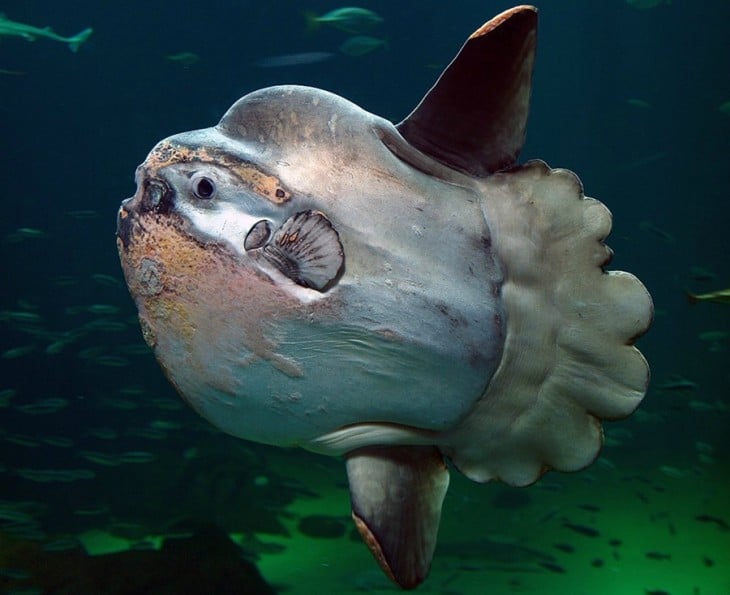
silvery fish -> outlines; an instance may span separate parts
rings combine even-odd
[[[34,41],[38,38],[44,38],[67,43],[71,52],[77,52],[79,48],[90,36],[93,32],[93,28],[87,28],[75,35],[70,37],[64,37],[57,34],[49,27],[45,27],[41,28],[26,24],[10,20],[4,14],[0,13],[0,37],[20,37],[28,41]]]
[[[726,289],[720,290],[705,293],[697,294],[691,292],[687,292],[687,297],[690,304],[695,304],[699,302],[706,302],[722,304],[730,304],[730,288]]]
[[[307,21],[307,28],[311,31],[316,29],[321,24],[325,24],[347,32],[356,34],[368,31],[383,21],[382,17],[371,10],[365,8],[355,7],[342,7],[328,12],[319,16],[309,12],[305,14]]]

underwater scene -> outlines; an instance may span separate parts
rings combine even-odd
[[[526,6],[479,27],[515,4],[493,0],[400,2],[359,0],[357,6],[322,1],[148,2],[16,0],[0,3],[0,164],[5,208],[0,227],[0,590],[7,594],[398,593],[404,586],[425,594],[730,595],[730,575],[730,91],[727,0],[613,0],[541,3],[531,92],[529,87],[535,13]],[[518,393],[532,362],[549,362],[566,335],[581,346],[570,365],[568,396],[548,403]],[[553,308],[578,286],[587,320],[573,324],[537,310],[522,318],[511,308],[544,289],[553,270],[567,271],[545,303]],[[525,222],[497,204],[475,207],[480,191],[516,199],[531,192],[556,194],[551,218]],[[582,190],[570,174],[516,160],[536,160],[577,173],[598,214],[566,230]],[[243,370],[244,390],[270,397],[275,416],[242,402],[227,375],[232,364]],[[267,140],[260,130],[299,92],[309,102]],[[529,269],[524,289],[498,268],[514,245]],[[219,221],[219,214],[244,212],[236,201],[219,208],[232,179],[243,180],[247,213]],[[352,102],[300,88],[232,104],[252,91],[286,83],[322,89]],[[290,423],[286,413],[332,386],[341,402],[324,401]],[[406,289],[368,275],[380,265],[395,277],[401,265],[417,279]],[[484,295],[493,315],[483,327],[467,321],[473,295]],[[487,392],[492,373],[515,390],[514,403]],[[481,417],[470,417],[473,401],[461,399],[475,385],[488,396]],[[634,277],[599,275],[601,266],[634,274],[651,294],[653,309]],[[519,417],[520,441],[500,443],[502,430]],[[352,326],[337,334],[325,323],[336,309]],[[394,468],[371,467],[372,445],[383,449]],[[507,349],[514,349],[515,373],[494,372]],[[376,315],[392,322],[369,337],[362,331]],[[477,53],[487,46],[486,83],[479,80]],[[590,244],[594,265],[587,274],[577,253]],[[410,337],[431,338],[427,354],[410,349]],[[319,103],[334,110],[317,137]],[[496,118],[483,131],[480,96]],[[354,345],[359,368],[338,368]],[[304,210],[279,218],[279,209],[300,200]],[[337,198],[327,209],[317,202],[319,189]],[[646,372],[633,340],[652,371],[643,401]],[[372,265],[376,247],[392,259]],[[463,139],[472,129],[483,147]],[[493,236],[478,225],[484,212]],[[603,365],[613,376],[590,375]]]

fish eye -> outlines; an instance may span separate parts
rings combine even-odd
[[[209,177],[202,174],[195,174],[191,180],[192,192],[197,198],[207,200],[212,199],[216,192],[216,186],[214,180]]]

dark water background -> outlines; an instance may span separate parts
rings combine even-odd
[[[3,205],[0,223],[0,311],[29,312],[40,317],[32,323],[0,317],[0,352],[27,345],[26,356],[0,358],[0,389],[16,391],[0,412],[0,500],[44,502],[36,529],[47,534],[80,531],[101,521],[72,512],[99,506],[104,523],[112,518],[154,527],[166,507],[170,517],[206,516],[241,531],[277,530],[276,510],[299,494],[289,478],[274,478],[256,495],[252,513],[236,505],[248,480],[267,474],[268,449],[223,437],[182,407],[149,354],[144,353],[132,303],[122,282],[114,239],[115,214],[120,201],[134,192],[133,171],[157,140],[176,132],[213,125],[234,100],[255,88],[282,83],[308,84],[333,91],[395,122],[408,115],[472,29],[511,4],[503,2],[361,2],[385,18],[374,34],[388,40],[389,48],[356,58],[336,53],[347,34],[327,27],[307,35],[300,2],[58,2],[23,0],[0,5],[9,18],[71,34],[92,25],[95,33],[76,55],[56,41],[0,39],[0,68],[25,73],[0,76],[0,165]],[[563,2],[551,0],[540,5],[540,32],[528,137],[521,159],[537,158],[578,172],[589,195],[603,200],[614,214],[612,267],[634,272],[651,290],[657,311],[655,323],[640,345],[652,366],[653,386],[640,411],[657,416],[654,422],[628,420],[633,439],[611,454],[614,465],[628,464],[637,456],[688,473],[728,473],[728,354],[730,350],[728,306],[709,304],[689,307],[683,290],[708,291],[730,287],[729,195],[730,109],[718,109],[730,99],[730,56],[727,33],[730,5],[726,0],[682,1],[638,11],[621,1]],[[329,61],[279,68],[257,68],[255,61],[272,56],[311,51],[336,52]],[[21,469],[92,469],[95,478],[41,483],[22,477]],[[81,452],[148,452],[156,459],[148,464],[94,465]],[[18,408],[48,398],[67,399],[66,406],[54,414],[31,415]],[[696,441],[712,444],[716,467],[691,471]],[[699,385],[692,391],[660,391],[656,388],[676,374]],[[201,62],[187,66],[165,58],[182,50],[197,53]],[[120,311],[107,315],[88,311],[89,304],[115,305]],[[43,441],[46,436],[68,437],[74,444],[60,448]],[[18,228],[42,229],[42,237],[17,237]],[[725,331],[725,337],[710,342],[698,336],[705,331]],[[50,343],[72,337],[58,353],[45,353]],[[314,1],[305,8],[320,13],[337,6]],[[698,280],[692,266],[712,271],[714,280]],[[99,438],[99,428],[112,430],[116,438]],[[191,463],[183,470],[179,462],[186,451]],[[152,423],[171,419],[179,428]]]

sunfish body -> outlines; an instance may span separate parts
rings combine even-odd
[[[600,420],[627,417],[642,400],[648,381],[648,365],[633,343],[649,326],[653,303],[643,285],[629,273],[604,271],[612,252],[603,242],[612,227],[610,213],[600,202],[585,197],[577,176],[536,161],[515,165],[525,132],[538,19],[534,7],[520,6],[499,15],[475,32],[415,110],[396,126],[331,93],[301,86],[280,86],[253,92],[236,102],[215,127],[174,135],[157,144],[137,171],[137,191],[118,211],[117,243],[127,284],[138,308],[144,337],[173,385],[198,412],[226,432],[245,439],[345,456],[355,523],[384,571],[404,589],[419,585],[430,568],[448,476],[445,458],[475,481],[499,479],[513,485],[529,485],[549,469],[578,470],[594,461],[603,442]]]
[[[20,37],[28,41],[34,41],[38,38],[44,38],[67,43],[72,52],[77,52],[79,48],[90,36],[93,32],[93,28],[87,28],[75,35],[70,37],[64,37],[57,34],[49,27],[45,27],[41,28],[7,19],[4,14],[0,14],[0,37]]]

